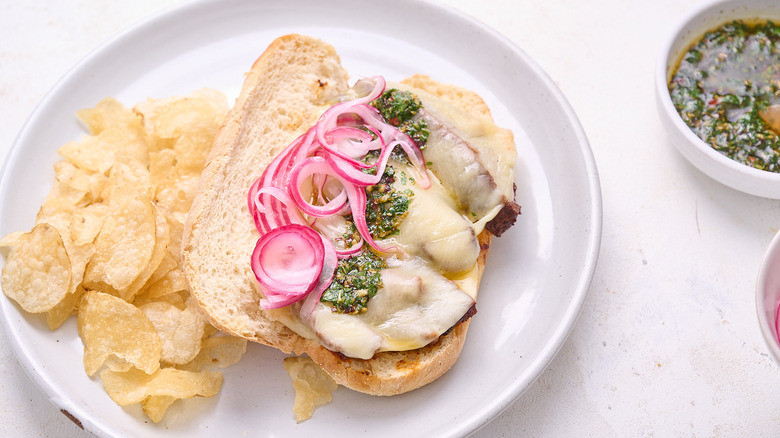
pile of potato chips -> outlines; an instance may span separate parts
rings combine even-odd
[[[49,326],[53,331],[71,315],[77,313],[79,334],[84,344],[84,366],[89,377],[98,372],[108,395],[122,407],[140,402],[147,417],[158,423],[169,406],[178,399],[215,395],[222,383],[222,373],[213,370],[236,363],[246,350],[246,340],[222,335],[205,322],[189,293],[180,264],[180,248],[183,225],[213,140],[228,108],[225,96],[213,90],[200,90],[188,96],[148,100],[129,109],[110,97],[100,102],[95,108],[79,111],[77,115],[89,127],[90,135],[64,145],[57,151],[65,159],[55,164],[55,180],[30,232],[14,232],[0,240],[0,246],[11,246],[2,274],[2,290],[28,312],[45,314]]]

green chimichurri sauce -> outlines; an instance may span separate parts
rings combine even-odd
[[[388,266],[383,259],[369,250],[364,250],[356,255],[339,260],[333,280],[329,287],[324,291],[320,301],[332,305],[331,310],[338,313],[353,314],[364,313],[367,309],[368,301],[373,298],[382,284],[380,271]]]
[[[411,92],[398,90],[393,88],[385,91],[375,100],[371,102],[371,105],[378,109],[383,118],[390,124],[397,127],[412,138],[420,148],[424,148],[426,142],[429,136],[429,131],[427,128],[427,123],[423,120],[413,120],[413,118],[422,107],[422,105],[418,97]]]
[[[740,21],[734,21],[709,32],[684,55],[669,85],[672,100],[681,117],[696,135],[716,150],[736,161],[758,169],[780,173],[780,137],[761,116],[761,111],[780,102],[780,26],[769,21],[756,25],[749,25]]]
[[[365,250],[355,256],[339,260],[333,281],[319,301],[330,304],[333,312],[353,314],[366,312],[368,302],[382,285],[380,271],[388,266],[383,259],[369,250]],[[397,233],[399,225],[407,215],[409,205],[413,198],[413,192],[409,189],[400,191],[392,185],[397,176],[393,166],[387,166],[378,184],[366,188],[367,199],[366,212],[366,220],[370,235],[376,239],[381,239]],[[347,219],[347,230],[341,238],[345,248],[351,247],[361,238],[350,215]],[[400,176],[402,183],[414,182],[401,171]]]
[[[378,184],[366,188],[367,201],[366,212],[366,219],[371,236],[377,239],[382,239],[397,233],[399,225],[407,215],[409,206],[414,193],[408,189],[401,191],[394,188],[392,184],[395,180],[395,171],[392,166],[388,166]]]

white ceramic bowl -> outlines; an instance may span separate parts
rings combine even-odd
[[[780,3],[776,0],[722,0],[708,4],[692,12],[677,25],[662,48],[657,65],[655,82],[656,86],[656,97],[661,119],[673,143],[678,149],[691,163],[705,174],[727,186],[743,192],[762,197],[780,199],[780,174],[756,169],[737,162],[716,151],[696,136],[681,118],[674,107],[668,89],[668,83],[679,59],[692,44],[702,37],[705,32],[735,19],[748,19],[759,18],[780,21]]]
[[[780,300],[780,232],[773,239],[767,250],[758,274],[756,296],[756,305],[760,329],[770,352],[776,363],[780,366],[780,342],[778,338],[777,321],[777,311]]]

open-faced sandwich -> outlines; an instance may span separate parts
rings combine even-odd
[[[392,84],[380,76],[359,80],[351,86],[334,48],[318,39],[289,34],[275,40],[251,67],[238,99],[217,136],[184,229],[181,256],[190,291],[209,321],[224,332],[277,348],[286,353],[307,354],[341,385],[369,394],[392,395],[415,389],[439,377],[454,364],[463,346],[492,236],[499,236],[514,223],[521,209],[514,201],[514,168],[516,152],[511,132],[495,126],[485,103],[474,92],[439,83],[420,75]]]

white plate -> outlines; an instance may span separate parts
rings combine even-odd
[[[39,205],[51,186],[57,147],[84,134],[73,114],[107,96],[115,96],[129,106],[142,99],[187,93],[204,85],[224,91],[232,99],[238,94],[243,74],[273,38],[293,31],[321,37],[335,46],[353,77],[381,74],[394,81],[416,72],[476,90],[488,101],[499,124],[514,130],[520,158],[517,168],[517,196],[524,210],[515,227],[494,243],[468,339],[459,361],[446,375],[426,387],[401,396],[386,398],[372,397],[339,388],[332,403],[317,410],[311,420],[297,425],[292,416],[293,390],[281,363],[283,356],[272,349],[253,344],[240,363],[226,370],[222,390],[213,398],[188,400],[174,404],[159,425],[146,421],[138,406],[120,408],[109,399],[98,379],[88,379],[82,365],[83,348],[72,319],[56,332],[50,332],[41,318],[26,315],[4,296],[0,301],[4,328],[22,365],[55,405],[79,419],[86,429],[100,436],[190,437],[205,436],[346,436],[361,434],[414,437],[467,435],[488,422],[528,388],[554,357],[570,331],[586,297],[597,258],[601,229],[601,199],[597,172],[585,135],[568,103],[542,70],[510,41],[478,22],[439,5],[418,1],[299,0],[287,1],[203,1],[178,7],[136,26],[97,50],[68,73],[43,100],[21,132],[9,156],[0,183],[0,233],[31,229]]]

